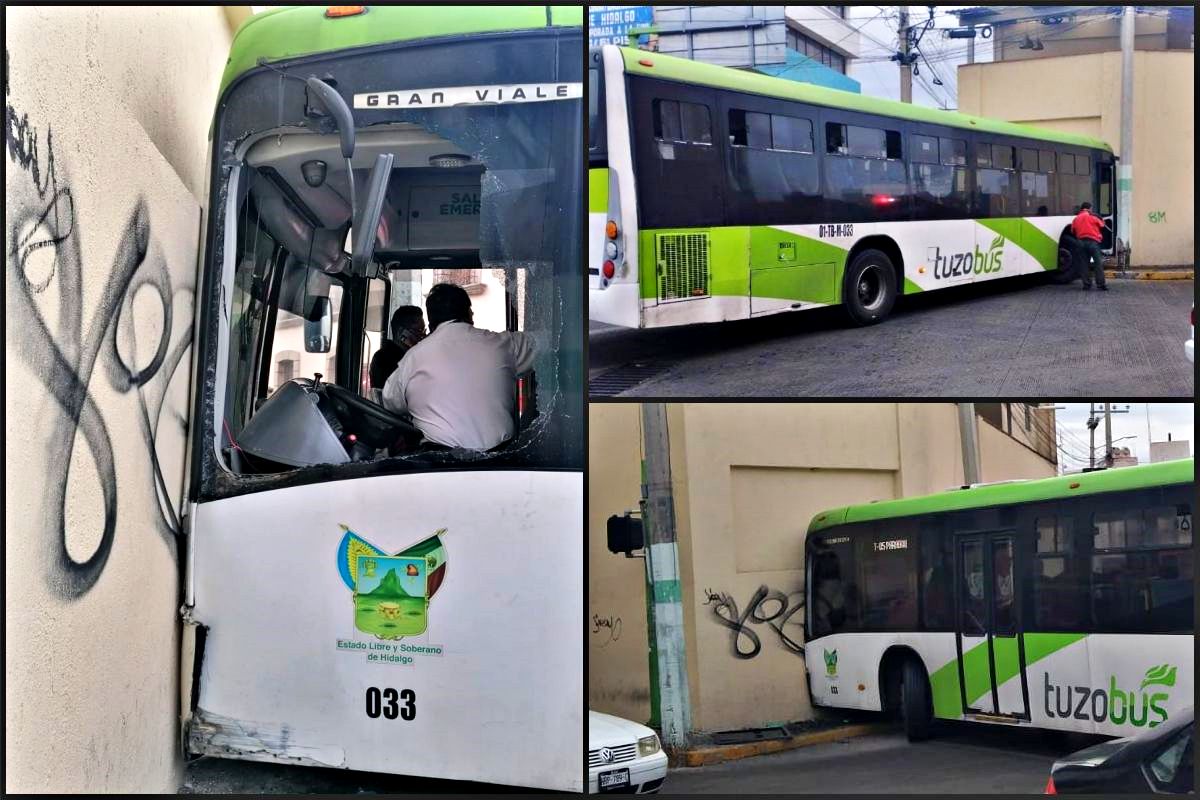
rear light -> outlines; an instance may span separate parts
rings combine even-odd
[[[874,206],[888,206],[897,202],[897,197],[886,195],[873,195],[871,201]]]
[[[522,377],[518,379],[518,417],[520,418],[524,417],[525,411],[525,379]]]
[[[602,274],[605,279],[611,280],[615,274],[615,264],[610,260],[603,261],[602,270]]]
[[[606,222],[605,232],[607,239],[616,239],[618,235],[618,227],[616,221],[610,220]]]
[[[325,18],[338,18],[358,15],[366,12],[366,6],[331,6],[326,9]]]
[[[1052,776],[1049,778],[1043,794],[1052,795],[1058,794],[1057,793]]]
[[[637,62],[641,65],[647,67],[653,67],[653,62],[648,59],[641,59]]]

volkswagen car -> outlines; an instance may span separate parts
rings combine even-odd
[[[1046,794],[1084,793],[1167,794],[1191,794],[1194,790],[1194,709],[1189,707],[1167,721],[1138,735],[1104,742],[1079,751],[1056,761],[1045,790]]]
[[[618,717],[589,710],[589,792],[653,793],[660,789],[666,776],[668,759],[655,732],[646,726]]]

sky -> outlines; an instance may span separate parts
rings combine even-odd
[[[1186,440],[1191,443],[1190,451],[1194,456],[1194,403],[1114,403],[1114,409],[1129,409],[1129,413],[1112,413],[1112,426],[1114,447],[1128,447],[1141,463],[1149,463],[1148,435],[1153,437],[1151,441],[1166,441],[1169,432],[1174,440]],[[1056,421],[1067,455],[1059,454],[1061,468],[1073,471],[1085,465],[1089,444],[1089,433],[1086,424],[1089,414],[1089,403],[1058,403],[1062,408],[1056,412]],[[1104,423],[1102,412],[1096,434],[1097,458],[1102,459],[1104,451]],[[1097,407],[1102,409],[1102,404],[1097,402]]]

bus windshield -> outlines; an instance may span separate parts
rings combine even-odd
[[[579,223],[564,212],[577,198],[581,114],[578,57],[570,76],[570,59],[543,32],[526,33],[503,77],[473,68],[474,86],[462,87],[461,64],[479,64],[477,39],[439,45],[436,59],[424,57],[421,46],[402,46],[255,71],[229,88],[219,112],[217,134],[226,137],[220,149],[230,166],[219,227],[232,247],[225,255],[220,333],[229,344],[224,368],[218,368],[216,414],[217,474],[291,474],[291,480],[322,479],[333,466],[359,473],[487,466],[570,467],[579,456],[570,445],[582,402],[582,375],[576,355],[581,299],[575,272]],[[435,283],[455,283],[469,294],[476,327],[527,334],[535,352],[530,367],[511,381],[512,433],[502,445],[487,451],[428,446],[411,420],[385,410],[368,374],[396,308],[424,305],[424,297]],[[380,153],[392,155],[372,264],[363,276],[350,265],[351,180],[332,121],[307,95],[301,77],[318,74],[352,103],[357,142],[351,163],[358,204],[362,204],[372,164]],[[499,65],[494,40],[485,63]],[[502,96],[521,89],[523,103]]]

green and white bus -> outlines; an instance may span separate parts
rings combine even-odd
[[[805,545],[808,678],[813,702],[822,706],[900,712],[910,739],[926,738],[935,719],[970,720],[1124,736],[1161,724],[1194,703],[1194,564],[1192,514],[1195,497],[1194,459],[1033,480],[976,485],[932,495],[839,508],[819,514],[811,521]]]
[[[595,320],[625,327],[650,327],[737,319],[840,304],[856,324],[871,324],[886,317],[899,296],[1028,273],[1051,272],[1056,280],[1069,281],[1076,271],[1070,221],[1085,200],[1105,219],[1103,250],[1112,252],[1116,228],[1113,194],[1115,158],[1108,144],[1093,138],[885,100],[607,44],[589,52],[589,316]]]
[[[186,537],[182,713],[186,753],[572,791],[583,787],[583,336],[582,213],[583,179],[583,16],[581,6],[448,6],[287,6],[250,17],[234,38],[212,126],[210,192],[198,289],[188,483],[182,526]],[[525,334],[536,343],[532,370],[494,370],[492,406],[512,415],[502,442],[487,450],[452,449],[424,439],[413,420],[380,406],[367,369],[396,308],[423,303],[436,283],[457,283],[471,296],[475,327]]]

